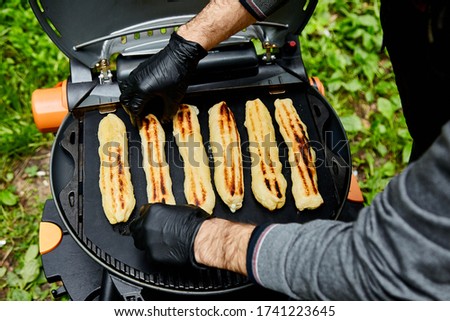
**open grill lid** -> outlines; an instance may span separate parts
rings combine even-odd
[[[109,60],[113,54],[132,55],[152,54],[157,52],[166,45],[174,28],[187,22],[199,12],[209,1],[205,0],[174,0],[170,1],[154,0],[77,0],[29,0],[34,13],[45,31],[62,52],[71,59],[75,59],[91,69],[103,59]],[[255,24],[224,41],[221,45],[246,42],[254,38],[280,46],[283,42],[287,34],[300,34],[315,9],[318,0],[291,0],[265,21]]]

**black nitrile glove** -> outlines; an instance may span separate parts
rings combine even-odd
[[[211,216],[201,208],[189,205],[170,205],[159,203],[143,205],[140,210],[140,217],[131,222],[130,227],[131,234],[134,239],[134,243],[137,248],[145,251],[149,260],[154,263],[174,265],[191,265],[199,268],[195,260],[193,247],[195,238],[202,223]]]
[[[186,40],[174,32],[172,34],[168,45],[159,52],[141,63],[136,69],[132,71],[127,79],[119,83],[121,91],[120,101],[132,116],[141,116],[143,110],[148,104],[151,109],[150,103],[155,101],[155,98],[159,98],[163,103],[162,120],[169,120],[176,112],[181,101],[185,94],[188,84],[190,74],[195,71],[199,61],[206,56],[207,51],[197,43]]]

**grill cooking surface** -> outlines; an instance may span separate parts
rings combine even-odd
[[[308,87],[296,84],[283,87],[286,92],[278,95],[271,95],[267,86],[250,87],[243,89],[230,89],[198,93],[187,95],[184,102],[198,107],[200,112],[198,116],[206,149],[212,166],[212,156],[209,149],[208,109],[223,99],[233,111],[241,138],[244,167],[244,183],[245,193],[243,207],[233,215],[217,194],[214,215],[230,220],[257,224],[271,222],[305,222],[316,219],[333,219],[337,216],[348,189],[350,167],[333,167],[325,166],[326,159],[330,159],[330,155],[344,163],[349,164],[349,152],[347,146],[331,154],[322,146],[326,131],[333,131],[333,140],[327,143],[329,149],[340,141],[346,141],[345,135],[336,116],[315,91]],[[144,253],[134,247],[132,237],[127,234],[127,223],[110,225],[103,212],[98,181],[100,163],[98,153],[99,144],[97,134],[99,121],[106,116],[96,111],[89,111],[76,120],[73,115],[68,116],[57,134],[56,141],[52,155],[52,188],[61,216],[81,246],[87,249],[91,256],[113,272],[145,286],[170,291],[186,291],[192,293],[206,293],[233,290],[247,285],[247,279],[231,272],[212,269],[206,269],[201,271],[152,266],[146,261]],[[284,175],[288,183],[286,194],[286,204],[280,209],[271,213],[257,202],[251,191],[250,156],[248,152],[248,135],[244,125],[245,117],[245,102],[259,97],[268,108],[272,116]],[[319,189],[325,203],[315,210],[297,211],[291,191],[292,186],[290,171],[288,167],[288,151],[279,132],[274,115],[274,101],[278,98],[291,98],[303,122],[307,125],[311,145],[316,151],[316,162]],[[138,130],[132,126],[124,110],[120,108],[115,112],[124,122],[128,131],[129,161],[136,202],[136,206],[130,218],[129,223],[137,216],[140,206],[147,203],[145,174],[143,169],[141,146]],[[172,133],[172,123],[163,125],[166,133],[166,155],[170,168],[174,194],[177,204],[185,204],[183,186],[184,178],[183,163]]]

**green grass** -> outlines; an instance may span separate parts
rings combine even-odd
[[[30,101],[31,93],[37,88],[54,86],[59,80],[67,78],[68,63],[64,56],[51,42],[40,27],[26,0],[11,0],[3,3],[0,12],[1,34],[0,43],[0,116],[2,120],[0,127],[0,152],[1,158],[0,179],[5,179],[11,160],[16,160],[26,155],[32,154],[34,150],[42,144],[51,139],[51,135],[42,135],[36,128],[32,118]]]
[[[28,195],[20,196],[15,184],[22,174],[19,169],[40,147],[51,144],[53,138],[52,134],[43,135],[37,130],[32,117],[30,100],[32,92],[37,88],[50,87],[67,77],[68,62],[64,55],[58,50],[43,32],[29,6],[27,1],[10,0],[1,2],[0,17],[0,170],[0,243],[0,300],[41,300],[50,298],[50,290],[43,275],[40,257],[37,253],[38,245],[38,230],[43,204],[34,198],[35,191],[28,191]],[[25,183],[32,175],[29,168],[27,173],[25,168]]]
[[[386,52],[381,50],[382,34],[379,23],[378,3],[373,1],[349,0],[321,0],[313,16],[301,37],[304,62],[310,76],[318,76],[325,85],[327,99],[337,111],[347,131],[351,146],[354,167],[358,172],[367,205],[371,202],[374,196],[383,189],[391,178],[405,167],[411,148],[411,141],[405,125],[390,63]],[[43,276],[40,257],[37,253],[38,230],[43,204],[31,192],[21,195],[16,183],[18,178],[25,177],[25,182],[33,179],[36,168],[25,163],[42,147],[52,143],[54,135],[38,133],[33,121],[30,102],[31,94],[37,88],[50,87],[67,78],[69,70],[67,59],[51,42],[42,30],[25,0],[1,1],[0,12],[0,228],[0,300],[39,300],[50,299],[50,289]]]
[[[9,288],[6,294],[6,299],[11,300],[43,300],[48,298],[50,294],[50,288],[47,284],[45,277],[41,268],[41,260],[38,254],[37,236],[38,232],[37,216],[38,210],[42,210],[42,205],[36,207],[36,211],[35,215],[25,212],[22,206],[16,206],[8,209],[2,208],[2,215],[3,221],[1,226],[4,231],[6,225],[7,245],[7,249],[13,257],[14,266],[0,267],[0,276],[2,280],[1,286]]]

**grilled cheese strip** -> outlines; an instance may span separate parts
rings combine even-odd
[[[314,209],[318,207],[323,203],[323,199],[318,190],[317,175],[315,164],[316,157],[315,152],[309,145],[309,138],[306,125],[303,123],[294,107],[291,99],[277,99],[275,102],[275,118],[280,128],[280,131],[289,149],[289,162],[291,167],[292,187],[292,191],[296,206],[300,211],[306,209]]]
[[[251,168],[252,181],[251,185],[253,193],[258,202],[271,211],[281,208],[285,204],[287,183],[282,173],[282,165],[279,159],[278,147],[276,141],[275,132],[270,114],[266,107],[260,99],[246,102],[246,118],[245,123],[248,133],[250,154],[253,158]]]
[[[114,114],[109,114],[100,121],[98,130],[100,166],[99,185],[102,197],[102,205],[106,216],[110,223],[114,224],[127,221],[135,206],[135,200],[133,186],[131,180],[131,176],[128,164],[128,144],[125,126],[121,119]]]
[[[214,175],[214,181],[217,192],[223,201],[230,209],[233,213],[242,207],[244,195],[242,158],[240,137],[234,116],[232,112],[224,101],[212,106],[209,112],[210,143],[215,160]]]
[[[173,134],[184,162],[184,172],[185,176],[184,185],[184,192],[188,204],[199,206],[211,215],[215,205],[215,196],[212,185],[209,162],[204,146],[199,124],[196,107],[186,104],[182,104],[174,117],[173,122],[174,129]]]
[[[149,114],[142,120],[139,132],[141,139],[142,145],[143,165],[146,176],[147,184],[147,198],[149,203],[156,203],[175,204],[175,199],[172,190],[172,179],[171,181],[169,166],[166,162],[164,144],[165,146],[165,133],[159,121],[153,114]]]

